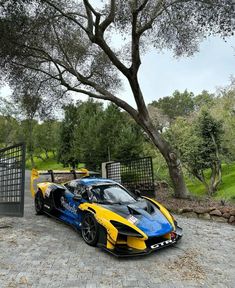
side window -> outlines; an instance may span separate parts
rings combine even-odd
[[[79,184],[78,183],[74,189],[74,194],[81,194],[84,190],[84,185]]]
[[[65,184],[65,186],[68,190],[74,194],[77,189],[78,183],[77,185],[77,181],[72,181],[70,182]]]

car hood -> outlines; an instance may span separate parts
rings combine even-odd
[[[103,207],[119,215],[128,220],[128,221],[136,226],[145,233],[148,237],[159,236],[166,234],[172,231],[173,227],[167,219],[161,212],[159,208],[151,202],[146,199],[140,199],[133,203],[129,204],[99,204]]]

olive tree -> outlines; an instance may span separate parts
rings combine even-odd
[[[18,0],[2,0],[0,7],[1,11],[0,26],[0,50],[1,64],[8,73],[8,79],[19,79],[24,75],[39,79],[41,83],[49,83],[53,85],[60,85],[66,91],[71,91],[84,94],[99,99],[111,101],[129,113],[142,128],[163,156],[167,163],[174,188],[175,196],[180,197],[187,195],[187,190],[183,176],[180,162],[174,150],[154,126],[149,115],[139,81],[138,75],[143,54],[152,46],[158,49],[168,48],[173,50],[176,56],[186,56],[191,55],[198,50],[198,45],[203,38],[212,34],[219,34],[223,37],[230,36],[234,29],[234,6],[233,1],[227,0],[131,0],[118,0],[100,1],[99,4],[86,0],[81,1],[77,0],[62,1],[56,0]],[[122,97],[120,88],[123,79],[127,79],[137,106],[133,107]],[[113,42],[115,35],[121,39],[117,45]]]
[[[222,139],[224,135],[223,125],[222,121],[216,119],[206,110],[202,110],[195,118],[188,118],[178,117],[174,123],[167,132],[167,137],[172,138],[177,150],[181,157],[184,166],[190,174],[197,178],[205,187],[208,195],[212,195],[217,191],[222,180],[221,161],[223,149],[222,148]]]

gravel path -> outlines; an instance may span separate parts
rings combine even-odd
[[[169,288],[174,287],[235,287],[235,227],[227,224],[195,219],[190,219],[177,216],[177,220],[184,230],[184,236],[177,246],[164,249],[144,257],[125,259],[118,259],[97,248],[93,248],[85,244],[80,236],[71,228],[47,216],[36,216],[33,207],[33,202],[27,188],[25,203],[25,218],[0,218],[0,288],[33,287],[45,288],[62,287],[110,287],[165,287]]]

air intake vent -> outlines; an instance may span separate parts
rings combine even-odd
[[[133,215],[141,215],[139,212],[131,207],[127,206],[130,214]]]
[[[155,210],[152,204],[148,202],[147,201],[147,206],[146,209],[147,207],[146,211],[150,214],[152,214],[156,211]]]

